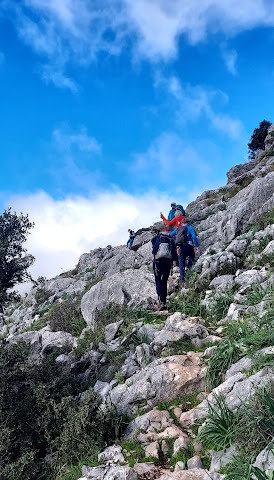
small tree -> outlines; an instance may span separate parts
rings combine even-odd
[[[254,130],[253,134],[249,143],[248,142],[249,154],[249,158],[253,159],[255,156],[256,152],[260,149],[264,150],[265,147],[264,142],[268,132],[269,127],[271,126],[271,122],[264,120],[260,123],[259,127]]]
[[[18,283],[31,279],[31,275],[26,271],[35,260],[33,256],[26,253],[28,251],[23,246],[23,244],[26,240],[30,230],[35,225],[29,221],[28,215],[24,216],[22,213],[19,215],[12,213],[10,208],[0,215],[0,311],[3,311],[3,307],[6,302],[14,298],[14,292],[7,292]]]

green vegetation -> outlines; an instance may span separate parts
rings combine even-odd
[[[258,230],[263,230],[269,225],[274,224],[274,208],[272,208],[272,209],[262,214],[258,215],[253,224],[253,227],[255,227],[255,231]]]
[[[210,310],[210,315],[213,321],[217,322],[223,319],[227,314],[230,305],[233,301],[234,292],[232,290],[228,290],[224,293],[220,293],[215,295],[212,302],[211,301]]]
[[[10,208],[0,215],[0,301],[0,311],[7,302],[15,298],[16,295],[10,291],[15,285],[31,279],[31,277],[27,270],[33,263],[35,259],[32,255],[28,254],[26,248],[22,247],[26,240],[30,230],[35,225],[29,221],[28,215],[27,215],[12,213]]]
[[[80,305],[80,301],[78,298],[68,297],[66,300],[53,304],[47,308],[46,312],[37,320],[31,325],[30,330],[38,330],[42,328],[46,325],[50,326],[52,331],[62,331],[67,332],[75,336],[79,336],[84,328],[86,327],[86,323],[83,318],[81,312]]]
[[[271,478],[271,474],[268,475],[261,470],[251,466],[259,452],[270,445],[271,449],[274,426],[274,390],[272,385],[268,388],[264,388],[259,391],[245,403],[241,404],[237,412],[232,413],[229,409],[226,403],[223,395],[215,396],[214,403],[210,404],[208,414],[198,433],[197,440],[201,442],[206,450],[212,449],[216,451],[221,451],[233,445],[236,447],[237,453],[228,465],[224,468],[225,478],[231,480],[239,480],[254,479],[263,480]]]
[[[272,123],[266,120],[262,120],[264,121],[260,122],[259,127],[254,129],[254,131],[248,144],[249,154],[249,158],[254,159],[255,155],[258,150],[264,150],[265,148],[264,142],[266,137],[268,133],[268,130]]]
[[[206,318],[206,311],[205,307],[200,303],[204,297],[204,292],[197,292],[194,288],[190,288],[187,295],[179,294],[175,297],[171,298],[169,302],[169,312],[174,312],[178,311],[187,316],[198,316],[202,318]]]
[[[100,401],[95,394],[92,389],[87,389],[80,399],[79,394],[82,390],[82,386],[78,383],[72,374],[61,372],[55,361],[56,354],[50,355],[39,363],[30,363],[28,357],[28,351],[25,344],[13,345],[6,345],[2,342],[0,348],[0,368],[1,372],[0,381],[0,472],[1,480],[35,480],[39,479],[48,480],[73,478],[71,472],[76,471],[79,466],[85,462],[100,449],[109,442],[113,442],[120,436],[125,425],[124,420],[117,416],[115,410],[100,410]]]
[[[197,440],[201,442],[206,450],[213,450],[217,451],[224,450],[231,446],[234,435],[235,427],[237,423],[237,415],[233,415],[228,408],[223,395],[219,395],[214,397],[214,404],[209,403],[209,409],[207,417],[198,434]]]

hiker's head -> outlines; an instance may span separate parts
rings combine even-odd
[[[177,209],[176,209],[175,213],[175,217],[177,217],[182,216],[182,214],[181,210]]]
[[[176,203],[174,202],[171,203],[171,208],[174,209],[175,209],[176,205]]]
[[[153,236],[157,236],[159,234],[160,230],[158,227],[152,227],[152,230],[151,231]]]

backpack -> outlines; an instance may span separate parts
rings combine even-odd
[[[164,236],[160,235],[160,241],[158,250],[156,254],[155,255],[155,259],[157,260],[163,258],[170,259],[171,261],[172,257],[171,246],[171,242],[169,238],[166,236]]]
[[[178,245],[184,245],[188,244],[187,233],[187,225],[184,225],[177,228],[176,236],[176,239],[175,244]]]
[[[182,205],[176,205],[176,209],[180,210],[182,213],[182,215],[186,216],[185,215],[185,211]]]

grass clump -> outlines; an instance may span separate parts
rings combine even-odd
[[[215,396],[215,404],[209,404],[209,411],[205,422],[200,429],[197,438],[197,440],[201,442],[206,450],[210,450],[221,451],[231,446],[234,435],[234,430],[237,423],[237,416],[232,413],[228,408],[223,395]]]
[[[233,339],[227,338],[217,345],[212,355],[209,359],[207,365],[206,383],[208,388],[214,388],[224,381],[224,377],[226,372],[231,366],[237,360],[246,353],[246,349],[241,341],[239,342]]]
[[[220,293],[214,296],[213,300],[211,303],[209,312],[212,318],[215,322],[217,322],[223,319],[227,314],[230,305],[233,301],[233,298],[234,294],[232,290],[228,290],[224,293]]]
[[[141,444],[141,443],[136,440],[132,440],[130,441],[126,440],[121,443],[121,446],[124,451],[123,453],[126,461],[129,465],[131,467],[133,467],[135,463],[142,462],[146,461],[145,460],[145,456],[143,448]]]
[[[178,294],[177,296],[170,299],[169,304],[169,312],[173,313],[178,311],[187,316],[198,316],[205,319],[206,317],[206,311],[205,306],[201,304],[202,299],[203,301],[204,296],[203,292],[196,292],[194,288],[190,288],[188,293],[185,295]]]

